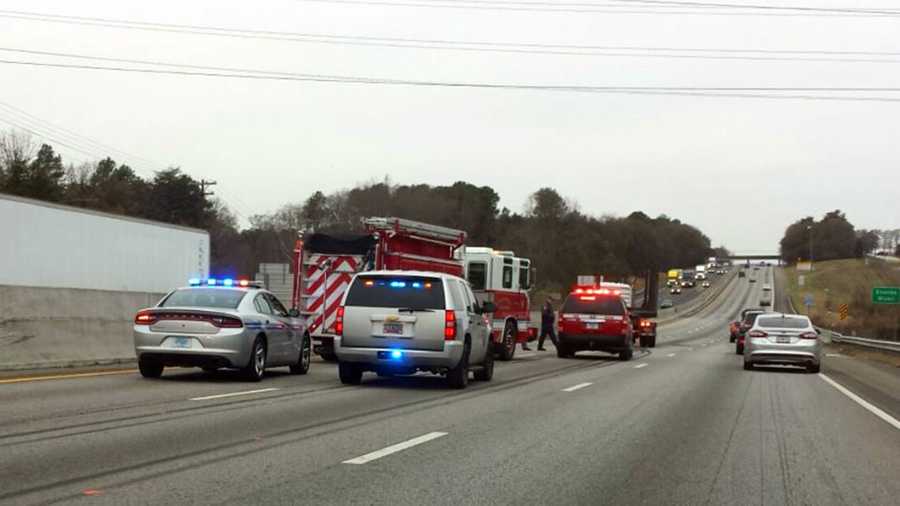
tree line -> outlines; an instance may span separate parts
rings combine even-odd
[[[783,237],[780,242],[780,251],[783,260],[791,264],[801,260],[821,261],[852,258],[860,258],[870,254],[877,250],[882,242],[882,232],[877,230],[856,229],[841,210],[827,212],[819,221],[809,215],[789,225],[786,229]],[[895,253],[900,254],[900,245]]]
[[[201,183],[176,167],[155,173],[152,178],[142,178],[130,167],[110,158],[77,166],[64,164],[61,156],[48,144],[34,145],[28,137],[12,132],[0,135],[0,192],[209,230],[211,239],[211,268],[216,274],[253,275],[261,262],[289,263],[298,233],[309,231],[342,234],[361,233],[363,218],[370,216],[396,216],[464,230],[469,234],[467,243],[514,251],[521,256],[531,258],[537,270],[537,287],[549,290],[565,290],[579,274],[603,274],[610,278],[625,278],[703,263],[709,254],[728,254],[724,248],[712,249],[708,238],[697,228],[665,215],[651,217],[636,211],[624,217],[590,215],[550,187],[535,190],[522,213],[499,207],[500,197],[493,188],[460,181],[447,186],[393,184],[388,180],[363,184],[350,189],[326,193],[314,190],[305,200],[285,205],[273,213],[249,217],[249,226],[241,229],[225,204],[204,194]]]

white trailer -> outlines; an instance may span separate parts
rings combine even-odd
[[[0,266],[0,285],[107,290],[129,292],[164,293],[175,287],[186,285],[190,278],[206,278],[209,274],[210,235],[203,230],[167,224],[0,194]]]

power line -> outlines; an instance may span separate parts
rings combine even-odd
[[[595,45],[579,45],[485,41],[461,41],[457,40],[361,36],[248,29],[237,29],[205,25],[190,25],[147,22],[94,17],[50,15],[21,11],[0,11],[0,16],[11,16],[21,19],[131,30],[138,30],[248,39],[274,40],[290,42],[402,48],[487,52],[597,56],[725,59],[776,61],[825,61],[879,63],[894,63],[896,60],[850,58],[844,58],[850,56],[870,56],[883,57],[900,56],[900,52],[892,51],[791,50],[741,49],[719,48],[684,48],[659,46]],[[825,56],[841,58],[802,58],[806,56]],[[630,54],[633,52],[645,52],[665,54]],[[28,51],[8,48],[7,51]],[[615,54],[608,51],[624,51]]]
[[[506,90],[605,93],[623,93],[751,98],[807,99],[862,101],[900,102],[900,97],[837,95],[813,95],[808,93],[861,93],[865,92],[900,93],[900,88],[884,87],[703,87],[681,86],[610,86],[554,85],[438,81],[424,81],[316,74],[268,74],[263,71],[246,70],[251,73],[200,72],[179,70],[138,68],[6,60],[0,60],[0,63],[49,68],[128,72],[136,73],[260,80],[389,85]],[[778,93],[802,93],[784,95]]]
[[[613,6],[587,3],[523,2],[507,2],[468,0],[451,1],[445,0],[299,0],[309,2],[355,5],[464,9],[512,11],[563,12],[586,13],[594,12],[639,14],[644,13],[662,14],[745,15],[805,15],[898,17],[900,12],[888,9],[837,8],[789,6],[750,4],[731,4],[708,2],[690,2],[642,0],[611,0],[621,2],[632,2],[631,7],[652,7],[678,9],[686,7],[712,9],[712,11],[683,11],[679,10],[659,11],[640,10],[628,12],[624,11],[606,10]]]

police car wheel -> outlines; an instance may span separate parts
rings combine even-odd
[[[304,375],[309,371],[311,360],[311,345],[309,336],[304,335],[302,339],[300,352],[297,363],[290,366],[290,370],[291,374]]]
[[[157,362],[141,359],[143,360],[139,360],[139,370],[142,376],[146,378],[159,378],[162,374],[164,367],[163,365]]]

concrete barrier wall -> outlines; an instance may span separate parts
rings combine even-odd
[[[0,370],[14,370],[61,367],[78,367],[101,364],[110,364],[134,361],[132,322],[137,309],[154,305],[164,294],[59,288],[27,287],[0,285]]]

